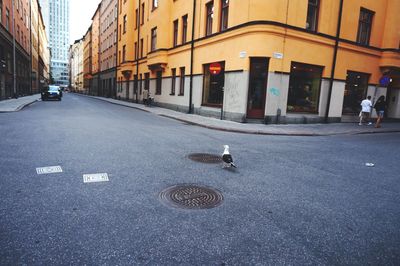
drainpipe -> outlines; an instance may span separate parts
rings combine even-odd
[[[342,16],[343,4],[343,0],[340,0],[340,4],[338,18],[337,30],[336,34],[334,52],[332,66],[330,80],[328,95],[328,99],[326,111],[325,116],[325,123],[328,123],[329,116],[329,112],[331,100],[333,85],[335,72],[337,57],[339,41],[340,36],[341,24]]]
[[[195,35],[194,33],[195,27],[195,23],[196,5],[196,0],[193,0],[193,14],[192,29],[191,48],[190,68],[190,83],[189,102],[189,109],[188,113],[190,114],[193,112],[192,107],[193,85],[193,65],[194,59],[193,61],[194,53],[194,39]]]
[[[139,87],[139,61],[140,49],[143,49],[140,47],[140,19],[137,18],[140,18],[140,6],[141,4],[139,0],[138,2],[138,17],[136,17],[136,22],[138,25],[137,44],[137,50],[134,52],[138,53],[135,55],[136,59],[136,98],[136,103],[140,102],[138,101],[139,93],[138,95]],[[135,80],[134,82],[134,87],[135,85]]]
[[[13,96],[14,98],[18,98],[17,94],[16,81],[16,52],[15,35],[15,27],[14,10],[14,0],[12,0],[12,19],[13,43]]]
[[[116,35],[117,40],[115,45],[116,47],[116,54],[115,63],[116,61],[115,68],[115,87],[112,92],[112,98],[117,99],[117,94],[118,86],[120,85],[118,82],[118,47],[119,33],[120,35],[119,28],[119,11],[120,13],[119,7],[120,5],[118,1],[117,2],[117,14],[116,27],[116,31],[117,37]],[[100,56],[101,52],[100,45],[100,28],[101,24],[100,19],[100,9],[99,11],[99,48],[98,46],[99,54],[99,59],[98,66],[99,64],[98,73],[98,90],[99,92],[100,84]]]

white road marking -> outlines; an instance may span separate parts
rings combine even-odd
[[[83,182],[86,183],[101,182],[105,182],[109,181],[108,174],[106,173],[98,173],[94,174],[84,174],[83,177]]]
[[[46,167],[42,167],[36,168],[37,174],[46,174],[55,173],[59,173],[63,172],[61,166],[48,166]]]

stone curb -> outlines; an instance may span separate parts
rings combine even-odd
[[[29,101],[20,105],[16,108],[13,110],[1,110],[1,107],[0,109],[0,113],[4,113],[17,112],[39,100],[40,99],[35,99],[30,101]]]
[[[112,99],[95,96],[80,94],[76,95],[84,96],[113,104],[127,107],[139,110],[146,112],[152,113],[159,116],[168,118],[194,125],[210,129],[222,131],[238,133],[245,134],[264,135],[281,136],[304,136],[308,137],[323,136],[348,135],[374,134],[391,133],[396,133],[400,132],[400,130],[392,129],[385,130],[383,129],[368,131],[360,131],[342,132],[324,133],[320,134],[316,133],[298,132],[271,132],[256,130],[249,129],[247,130],[228,128],[217,126],[209,125],[192,121],[188,119],[180,118],[171,115],[165,114],[159,114],[143,108],[129,105],[120,100],[113,99],[114,101],[110,101]],[[116,101],[121,101],[122,102],[114,102]]]

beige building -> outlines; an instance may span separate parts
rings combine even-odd
[[[71,88],[74,92],[83,93],[85,92],[83,86],[83,39],[79,39],[74,42],[75,43],[71,45],[69,49],[69,54],[70,76],[70,84]]]
[[[117,14],[118,6],[118,0],[104,0],[101,2],[100,13],[100,52],[99,57],[100,63],[99,88],[98,95],[108,97],[115,96],[116,86],[116,80],[117,40],[117,24],[118,12]]]

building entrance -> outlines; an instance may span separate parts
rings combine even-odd
[[[266,92],[267,84],[268,67],[269,59],[267,58],[256,57],[254,58],[250,58],[250,63],[249,86],[248,91],[247,114],[247,118],[254,119],[264,119],[265,111]]]

